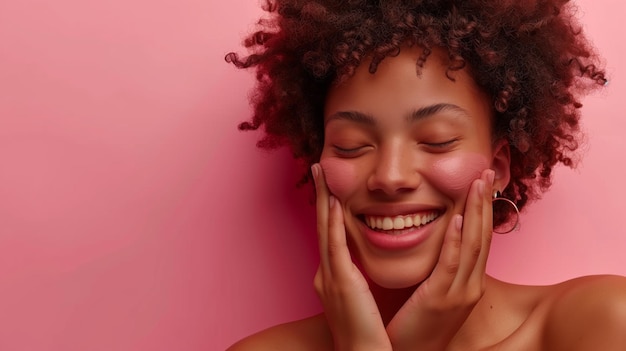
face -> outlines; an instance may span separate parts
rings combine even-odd
[[[342,204],[351,251],[369,278],[379,285],[388,288],[401,288],[415,285],[428,277],[437,263],[447,224],[455,213],[463,213],[469,186],[487,167],[496,170],[494,189],[503,189],[508,182],[508,145],[491,139],[492,108],[490,100],[477,86],[466,70],[452,72],[454,82],[445,75],[448,65],[446,52],[434,50],[418,77],[416,73],[416,61],[421,52],[421,48],[405,48],[398,57],[385,58],[374,75],[368,72],[369,61],[362,65],[350,79],[330,89],[325,106],[325,142],[320,162],[330,190]]]

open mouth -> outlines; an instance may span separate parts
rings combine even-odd
[[[413,228],[418,228],[427,224],[433,221],[439,217],[441,213],[435,210],[418,214],[404,215],[390,217],[388,216],[378,216],[366,215],[362,216],[363,222],[371,229],[380,232],[386,232],[391,234],[395,231],[401,231]]]

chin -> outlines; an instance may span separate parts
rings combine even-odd
[[[368,276],[372,282],[381,287],[387,289],[403,289],[415,286],[420,284],[426,279],[418,278],[411,279],[406,277],[396,278],[387,276],[383,277],[373,277],[369,274]]]
[[[390,289],[402,289],[412,287],[420,284],[429,277],[432,271],[433,264],[428,264],[418,259],[401,260],[379,259],[368,260],[367,258],[358,265],[364,274],[370,281],[383,288]]]
[[[353,258],[354,262],[367,279],[378,286],[387,289],[403,289],[416,286],[425,281],[431,274],[439,258],[440,243],[435,242],[425,243],[421,246],[413,249],[402,252],[378,252],[370,247],[364,242],[357,243],[354,237],[348,236],[348,246]]]
[[[422,281],[395,280],[393,280],[384,279],[382,281],[371,279],[371,281],[381,288],[388,289],[396,290],[410,288],[408,287],[413,287],[419,285]]]

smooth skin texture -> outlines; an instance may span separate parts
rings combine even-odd
[[[435,50],[418,76],[414,65],[421,48],[405,48],[399,55],[383,61],[374,75],[369,74],[366,63],[347,81],[330,89],[325,108],[325,144],[320,164],[331,158],[335,164],[345,163],[354,179],[331,193],[321,165],[311,167],[316,184],[320,265],[313,283],[325,309],[322,314],[271,328],[247,338],[232,346],[230,351],[251,350],[466,350],[623,350],[626,346],[626,278],[611,276],[584,277],[552,286],[523,286],[504,283],[486,275],[485,270],[492,234],[492,190],[502,190],[509,182],[509,147],[505,140],[492,140],[491,123],[493,117],[488,99],[475,84],[467,70],[452,72],[453,81],[446,77],[447,59],[444,52]],[[392,216],[433,212],[438,214],[436,219],[420,228],[412,228],[403,232],[419,232],[422,239],[410,248],[388,250],[374,245],[368,238],[365,216]],[[469,154],[484,157],[489,165],[460,192],[458,183],[452,189],[431,166],[443,160]],[[448,174],[458,180],[464,176]]]

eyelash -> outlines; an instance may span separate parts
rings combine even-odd
[[[333,146],[333,147],[338,154],[344,156],[354,156],[364,147],[360,147],[349,149],[342,148],[338,146],[334,145]]]
[[[457,141],[459,140],[457,139],[452,139],[447,141],[439,143],[423,143],[429,147],[435,148],[438,149],[443,149],[451,145]]]
[[[336,145],[333,145],[335,152],[341,156],[348,157],[353,157],[358,156],[358,154],[364,147],[364,146],[348,149],[340,147]],[[454,143],[459,140],[455,138],[444,142],[436,143],[423,143],[428,147],[439,150],[443,150],[448,147]]]

